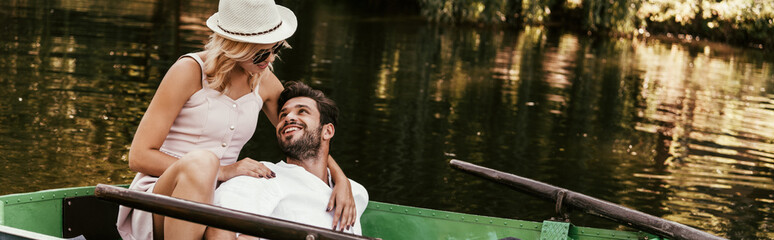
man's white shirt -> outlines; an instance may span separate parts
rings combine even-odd
[[[223,207],[286,220],[320,227],[328,229],[332,228],[334,212],[326,210],[333,188],[317,177],[300,166],[281,161],[277,163],[261,162],[275,173],[277,177],[270,179],[241,176],[235,177],[223,183],[216,189],[214,197],[214,204]],[[363,186],[354,181],[350,180],[351,187],[353,194],[357,211],[357,216],[354,226],[345,232],[361,235],[360,218],[368,203],[368,193]]]

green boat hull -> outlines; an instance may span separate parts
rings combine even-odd
[[[387,240],[396,239],[501,239],[511,237],[524,240],[537,239],[570,239],[581,240],[612,239],[663,239],[653,235],[641,232],[632,232],[580,227],[566,223],[546,221],[542,222],[534,222],[474,215],[405,206],[371,201],[361,219],[363,235]],[[76,187],[0,196],[0,240],[11,239],[63,239],[83,234],[89,239],[91,232],[100,232],[99,239],[104,239],[105,234],[114,234],[114,224],[117,208],[115,204],[93,199],[94,187]],[[79,223],[79,217],[93,222],[85,225]]]

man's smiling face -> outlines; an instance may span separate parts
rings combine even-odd
[[[316,156],[316,154],[321,142],[320,134],[322,129],[320,125],[320,114],[317,108],[317,102],[310,98],[306,97],[297,97],[287,101],[279,112],[279,121],[276,132],[280,147],[285,154],[294,159],[303,160],[309,157]]]

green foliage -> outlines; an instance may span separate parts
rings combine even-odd
[[[582,5],[583,19],[584,28],[591,31],[608,30],[627,33],[635,32],[638,27],[639,20],[635,17],[637,10],[641,4],[641,0],[620,0],[616,1],[600,0],[583,0]]]
[[[643,3],[637,14],[637,18],[644,20],[647,25],[657,31],[680,33],[698,35],[724,41],[751,44],[764,44],[770,46],[774,46],[771,38],[774,34],[774,1],[750,0],[685,0],[679,1],[657,0],[650,0]]]
[[[434,22],[488,24],[515,24],[522,23],[534,25],[546,24],[550,22],[573,25],[590,32],[615,32],[625,34],[639,34],[645,31],[694,35],[717,40],[749,44],[759,44],[774,46],[774,10],[774,1],[764,0],[593,0],[418,0],[422,15]]]
[[[554,0],[524,0],[523,5],[523,22],[530,24],[537,24],[544,23],[548,17],[551,13],[551,9],[549,7]]]
[[[483,23],[488,24],[505,22],[509,19],[506,15],[513,1],[503,0],[419,0],[422,15],[433,21],[439,22],[458,23]],[[520,0],[515,0],[515,2],[520,2]]]

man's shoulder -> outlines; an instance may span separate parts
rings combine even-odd
[[[293,171],[293,169],[295,169],[299,168],[303,169],[302,167],[295,165],[286,163],[286,162],[280,160],[280,161],[276,162],[260,161],[265,166],[271,170],[277,172],[277,171],[284,172]]]
[[[243,187],[246,185],[260,185],[267,184],[267,182],[265,178],[258,178],[250,176],[245,175],[241,175],[232,178],[222,183],[221,184],[219,188],[234,188],[234,187],[238,188]]]
[[[224,182],[223,184],[227,183],[232,184],[258,184],[263,182],[269,179],[263,178],[258,178],[250,176],[245,175],[241,175],[232,178]],[[283,162],[274,163],[266,161],[259,161],[261,163],[279,176],[282,176],[277,172],[284,172],[284,168],[279,164]],[[270,182],[272,181],[267,181]]]
[[[356,207],[358,216],[358,218],[362,215],[365,210],[365,209],[369,202],[369,196],[367,191],[364,186],[351,179],[349,179],[353,197],[354,197]]]
[[[264,161],[260,161],[260,163],[261,163],[267,167],[271,169],[276,168],[277,168],[278,164],[279,163],[283,162],[281,161],[275,163],[275,162]]]
[[[239,195],[264,195],[270,192],[277,194],[282,191],[281,190],[282,180],[278,179],[272,179],[260,178],[244,175],[240,175],[223,182],[216,188],[215,195],[230,194],[228,193]]]
[[[351,179],[349,179],[351,188],[353,193],[353,195],[361,194],[367,197],[368,196],[367,189],[363,186],[357,182]]]
[[[272,162],[266,161],[258,161],[270,170],[274,172],[278,175],[282,172],[286,172],[291,168],[283,161]]]

